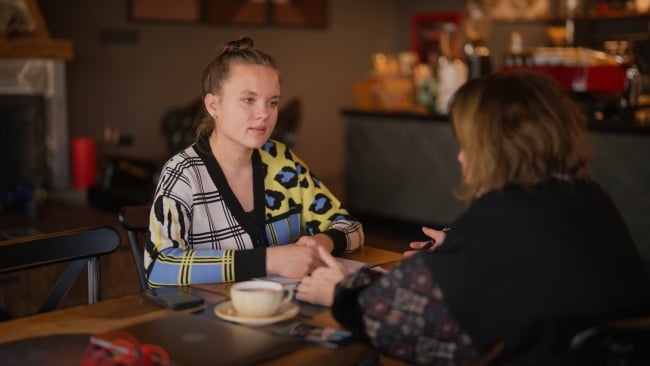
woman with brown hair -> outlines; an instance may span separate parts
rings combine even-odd
[[[413,242],[405,260],[385,274],[366,269],[345,277],[345,271],[324,252],[319,253],[327,266],[318,269],[302,281],[297,294],[299,299],[331,306],[335,318],[387,354],[415,364],[462,364],[483,353],[497,342],[504,341],[503,359],[524,364],[556,364],[570,359],[570,342],[576,333],[603,320],[650,314],[650,289],[641,258],[620,213],[600,186],[591,180],[589,168],[589,144],[585,117],[569,96],[552,80],[540,74],[518,71],[493,74],[470,81],[458,90],[451,103],[450,116],[459,149],[458,159],[462,168],[462,183],[457,194],[469,203],[467,210],[456,219],[447,233],[427,228],[423,229],[439,245],[432,251],[418,251],[424,242]]]

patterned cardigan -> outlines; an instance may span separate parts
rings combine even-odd
[[[338,255],[356,250],[363,245],[364,236],[361,224],[342,207],[340,201],[314,176],[306,165],[282,143],[271,140],[252,154],[253,171],[254,207],[253,212],[245,212],[229,186],[223,173],[210,148],[207,138],[201,138],[194,144],[170,159],[164,166],[157,187],[150,215],[149,236],[144,260],[150,286],[239,281],[266,275],[266,247],[292,243],[302,235],[324,233],[334,240],[333,254]]]

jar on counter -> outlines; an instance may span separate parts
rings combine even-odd
[[[456,59],[449,59],[442,56],[439,61],[438,69],[437,88],[436,99],[435,103],[437,112],[443,114],[447,114],[450,100],[459,87],[467,81],[468,75],[468,70],[466,65],[462,60]]]
[[[432,71],[432,67],[425,63],[420,63],[415,66],[413,75],[415,90],[415,100],[416,104],[424,106],[430,111],[434,111],[437,91],[437,83]]]

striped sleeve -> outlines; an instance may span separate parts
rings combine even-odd
[[[216,188],[212,185],[202,160],[186,151],[172,158],[164,167],[156,192],[149,219],[149,239],[146,247],[145,264],[149,285],[153,287],[168,285],[185,285],[203,283],[233,282],[266,275],[266,248],[253,248],[244,242],[247,237],[241,226],[231,220],[231,214]]]
[[[148,277],[149,284],[153,287],[167,285],[185,285],[201,283],[210,283],[231,282],[266,275],[265,267],[266,255],[265,248],[234,250],[207,249],[193,250],[188,245],[186,228],[189,223],[185,215],[181,214],[177,211],[182,205],[174,204],[172,200],[166,197],[158,197],[154,205],[150,223],[150,235],[151,241],[149,250]],[[246,265],[235,266],[242,263]]]

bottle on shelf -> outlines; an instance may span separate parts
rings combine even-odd
[[[492,25],[492,19],[488,11],[475,1],[472,0],[467,3],[465,10],[465,21],[464,25],[466,40],[464,47],[465,61],[467,65],[468,73],[468,79],[472,79],[492,72],[492,66],[490,56],[490,51],[485,44],[485,40],[489,37]]]

